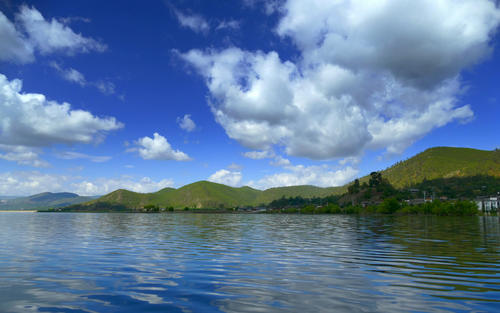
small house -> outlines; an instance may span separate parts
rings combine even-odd
[[[476,204],[477,204],[478,210],[485,212],[498,211],[498,210],[500,206],[500,197],[498,196],[490,196],[486,197],[480,197],[475,200]]]

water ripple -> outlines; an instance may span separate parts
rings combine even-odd
[[[0,213],[0,312],[300,312],[458,312],[467,311],[500,312],[500,223],[497,217],[450,218],[428,217],[363,217],[341,216],[194,214],[32,214]]]

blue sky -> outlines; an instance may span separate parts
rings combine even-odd
[[[500,56],[498,51],[500,10],[494,2],[486,0],[396,1],[269,1],[253,0],[231,1],[128,1],[114,2],[92,1],[3,1],[0,6],[0,195],[26,195],[46,191],[70,191],[85,195],[100,195],[122,188],[143,192],[155,191],[167,186],[177,187],[200,180],[209,180],[235,186],[249,185],[256,188],[303,184],[323,186],[341,185],[434,146],[457,146],[491,150],[499,146]]]

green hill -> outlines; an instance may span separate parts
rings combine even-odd
[[[161,207],[190,208],[230,208],[240,206],[254,206],[262,204],[267,204],[274,200],[284,197],[293,197],[300,196],[304,198],[322,197],[334,194],[340,194],[345,189],[342,187],[336,187],[324,188],[312,186],[297,186],[273,188],[263,191],[246,186],[237,188],[206,181],[200,181],[182,187],[178,189],[170,188],[166,188],[154,193],[138,193],[122,189],[117,190],[98,199],[68,208],[78,210],[98,210],[100,205],[104,208],[112,206],[121,209],[126,208],[130,209],[139,208],[149,205],[153,205]]]
[[[392,185],[397,188],[402,188],[415,185],[425,180],[429,180],[441,178],[461,177],[465,177],[481,175],[496,177],[500,177],[500,150],[487,151],[468,148],[440,147],[437,147],[428,149],[405,161],[399,162],[382,172],[383,177],[389,180]],[[369,179],[366,176],[362,181]]]
[[[46,192],[26,197],[12,198],[8,199],[4,199],[0,201],[0,210],[31,210],[36,209],[59,208],[75,204],[86,202],[94,198],[90,197],[83,197],[73,193],[64,192],[58,193],[54,193]]]

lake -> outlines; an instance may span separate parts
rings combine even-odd
[[[498,217],[375,217],[323,215],[194,214],[44,213],[0,213],[0,312],[356,312],[500,312],[500,225]]]

